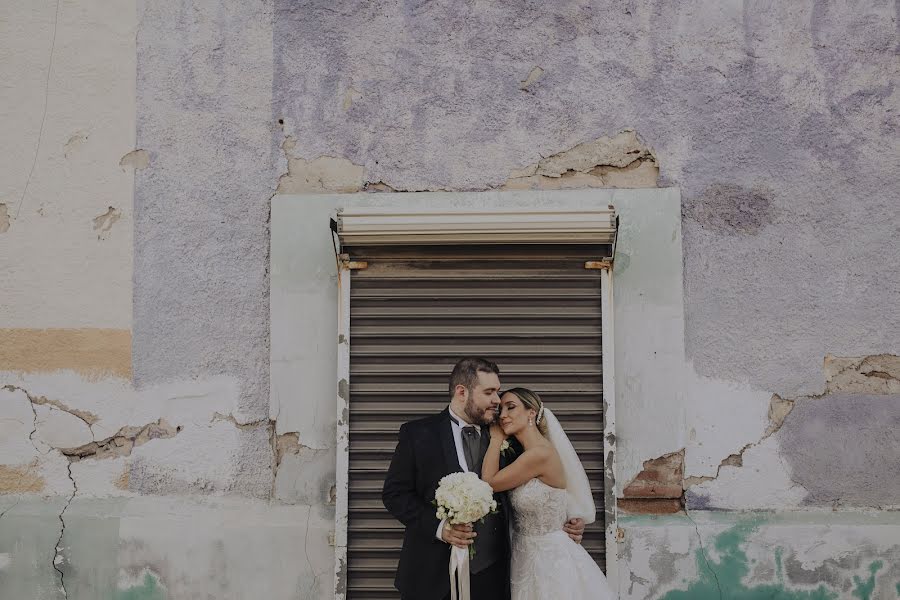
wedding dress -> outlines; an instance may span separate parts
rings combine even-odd
[[[572,540],[561,528],[567,519],[567,492],[563,489],[554,488],[535,478],[509,492],[514,518],[511,564],[511,600],[611,600],[615,598],[601,570],[583,547]]]

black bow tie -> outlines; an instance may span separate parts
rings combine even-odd
[[[461,428],[462,433],[469,435],[471,435],[474,433],[480,435],[482,429],[478,426],[473,424],[463,423],[461,420],[450,414],[450,418],[455,424]]]

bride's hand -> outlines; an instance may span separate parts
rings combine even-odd
[[[506,436],[498,422],[493,422],[490,427],[490,435],[492,440],[496,439],[501,442],[506,439]]]

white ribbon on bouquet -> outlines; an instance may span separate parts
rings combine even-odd
[[[470,574],[469,549],[452,546],[449,563],[449,572],[451,593],[450,594],[450,600],[470,600]],[[457,579],[460,584],[457,586]]]

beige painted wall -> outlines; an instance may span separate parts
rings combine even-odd
[[[0,157],[0,270],[4,280],[0,296],[0,329],[25,329],[17,338],[43,328],[131,330],[133,165],[119,163],[135,146],[135,52],[136,10],[134,1],[90,0],[8,0],[0,3]],[[0,334],[0,357],[4,341],[10,336]]]

